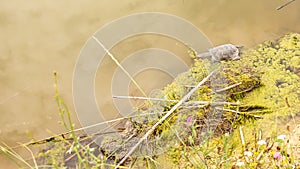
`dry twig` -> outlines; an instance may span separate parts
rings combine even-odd
[[[217,102],[201,101],[191,101],[183,103],[183,105],[210,105],[208,104],[217,105],[239,105],[239,103],[229,102]],[[157,98],[142,97],[138,96],[113,96],[113,98],[122,99],[131,99],[148,100],[157,101],[174,102],[178,102],[181,100],[172,100]]]
[[[280,10],[290,4],[296,0],[291,0],[287,2],[280,6],[276,8],[276,10]]]

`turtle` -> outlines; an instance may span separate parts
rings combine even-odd
[[[209,59],[213,62],[219,62],[223,60],[227,61],[232,60],[239,60],[240,58],[240,53],[239,48],[243,47],[241,46],[236,46],[232,44],[222,44],[224,45],[217,46],[208,50],[208,52],[199,54],[195,57],[197,58],[204,59]]]

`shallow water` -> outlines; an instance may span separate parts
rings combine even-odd
[[[14,146],[17,142],[26,142],[30,140],[27,131],[31,132],[36,138],[43,138],[52,134],[64,131],[62,126],[58,124],[59,118],[57,108],[54,100],[53,71],[58,71],[60,92],[72,111],[74,110],[72,103],[72,76],[76,61],[80,51],[88,38],[102,26],[113,20],[126,15],[141,12],[164,12],[179,16],[191,22],[204,32],[214,45],[230,43],[252,47],[263,41],[276,38],[283,34],[290,32],[300,32],[300,2],[296,1],[278,12],[275,8],[284,3],[284,0],[255,0],[251,1],[225,0],[206,1],[202,0],[168,0],[164,1],[154,0],[137,0],[115,1],[104,0],[100,1],[70,1],[59,1],[55,3],[49,0],[39,1],[30,1],[13,0],[13,1],[0,1],[0,82],[0,111],[1,115],[0,122],[0,141]],[[139,49],[162,45],[164,48],[184,56],[189,56],[186,52],[187,48],[179,45],[173,40],[163,39],[157,44],[158,37],[148,36],[140,42],[141,38],[132,38],[123,42],[113,49],[115,53],[125,56]],[[98,102],[101,108],[102,100],[110,99],[104,91],[109,84],[101,83],[110,79],[115,66],[109,66],[97,74],[96,87]],[[138,81],[148,89],[163,86],[173,79],[162,74],[158,75],[154,73],[147,78],[137,77]],[[74,112],[73,117],[76,127],[80,127]],[[4,165],[7,161],[1,158],[0,166]],[[107,59],[108,65],[113,65],[111,61]]]

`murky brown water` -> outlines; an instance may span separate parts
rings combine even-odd
[[[53,2],[49,0],[39,1],[25,1],[17,0],[7,1],[1,0],[0,5],[0,82],[0,140],[12,145],[18,142],[25,142],[30,140],[25,132],[30,131],[35,137],[42,138],[51,135],[48,130],[56,133],[63,132],[62,127],[58,124],[59,118],[54,99],[53,78],[53,71],[57,71],[59,75],[59,85],[61,93],[72,111],[72,76],[76,60],[80,50],[88,38],[103,25],[115,19],[132,13],[153,11],[170,13],[186,19],[194,24],[204,32],[215,45],[229,42],[250,47],[265,40],[272,39],[288,32],[300,32],[300,2],[296,1],[278,12],[274,9],[286,1],[282,0],[255,0],[251,1],[229,0],[216,0],[212,1],[198,0],[133,0],[117,1],[105,0],[99,1],[91,0],[87,1],[71,0]],[[125,48],[119,47],[119,53],[129,53],[144,46],[137,42],[131,41],[132,48],[124,43]],[[0,167],[5,166],[7,161],[1,158]],[[179,53],[186,54],[186,49],[180,47]],[[146,45],[151,46],[158,43],[149,41]],[[73,118],[79,128],[75,113]],[[141,83],[147,79],[138,78]],[[170,81],[166,76],[164,83]],[[102,80],[106,77],[101,76]]]

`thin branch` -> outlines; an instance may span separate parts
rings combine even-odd
[[[160,101],[174,102],[178,102],[180,100],[172,100],[157,98],[142,97],[138,96],[113,96],[113,98],[120,99],[130,99],[145,100]]]
[[[157,98],[142,97],[138,96],[113,96],[113,98],[122,99],[131,99],[148,100],[157,101],[174,102],[178,102],[181,100],[172,100]],[[206,105],[210,104],[215,105],[239,105],[239,103],[229,102],[217,102],[201,101],[191,101],[183,103],[183,105]]]
[[[215,93],[219,93],[230,89],[240,85],[243,83],[241,82],[234,84],[229,86],[222,89],[216,90]]]
[[[148,136],[153,133],[153,132],[157,127],[157,126],[163,122],[177,109],[187,100],[189,99],[194,92],[210,78],[216,71],[217,70],[214,70],[205,78],[194,88],[188,93],[174,106],[167,112],[167,114],[162,117],[158,122],[154,124],[150,130],[138,141],[122,159],[117,165],[115,168],[117,168],[126,161],[129,156],[133,153],[144,140],[147,139]]]
[[[206,107],[206,105],[186,105],[182,107],[186,109],[192,109],[190,110],[194,109],[198,109]]]
[[[194,85],[182,85],[185,87],[190,88],[194,88],[196,86]]]
[[[213,91],[208,94],[213,94],[223,92],[230,89],[240,85],[243,83],[241,82],[234,84],[224,88],[214,91]],[[186,87],[191,88],[195,87],[196,86],[190,85],[183,85]]]
[[[120,63],[107,48],[94,36],[91,37],[104,49],[104,50],[111,58],[117,65],[130,79],[140,91],[144,96],[147,96],[145,92],[143,90],[133,78],[129,73]]]
[[[276,10],[280,10],[285,7],[289,5],[290,4],[296,0],[291,0],[287,2],[280,6],[276,8]]]

